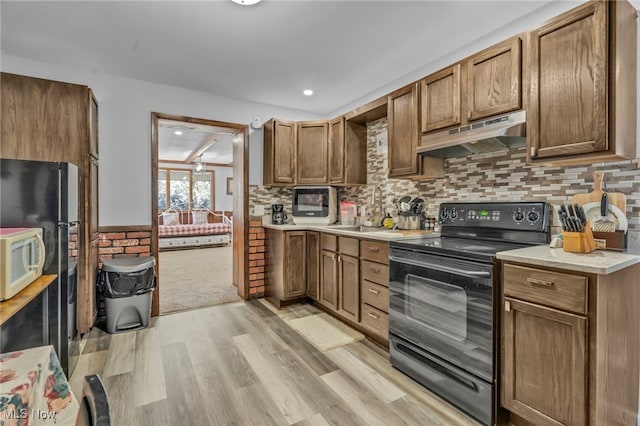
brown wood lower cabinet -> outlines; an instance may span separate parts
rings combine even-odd
[[[306,242],[306,231],[283,231],[266,229],[266,252],[267,262],[265,274],[265,296],[279,308],[283,302],[288,302],[303,298],[307,295],[306,265],[307,261]]]
[[[320,233],[312,231],[306,231],[306,263],[307,285],[307,295],[314,300],[318,300],[319,295],[320,275]]]
[[[333,310],[338,310],[338,276],[337,253],[323,249],[322,248],[320,256],[320,272],[321,276],[320,280],[319,303]]]
[[[512,415],[510,420],[512,424],[559,425],[637,425],[638,406],[640,331],[640,264],[606,275],[600,275],[506,263],[503,268],[501,375],[501,403]]]
[[[541,425],[585,425],[587,388],[585,381],[586,373],[586,341],[587,319],[580,316],[505,297],[504,342],[503,406],[533,423]]]
[[[339,298],[340,313],[349,319],[355,322],[359,322],[360,312],[360,289],[359,258],[341,254],[339,256],[339,287],[340,291]]]

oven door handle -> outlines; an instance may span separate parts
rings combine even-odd
[[[443,272],[451,273],[473,277],[480,278],[491,278],[491,272],[485,271],[475,271],[456,268],[440,265],[428,264],[428,263],[405,259],[390,255],[389,257],[390,261],[405,264],[409,264],[415,266],[437,270]]]

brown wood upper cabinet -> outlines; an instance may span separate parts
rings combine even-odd
[[[328,183],[328,147],[329,129],[328,122],[324,121],[314,121],[310,122],[299,122],[297,132],[297,184],[324,184]]]
[[[287,186],[295,184],[296,176],[296,145],[297,123],[295,122],[272,119],[264,123],[263,184],[266,186]]]
[[[461,64],[455,64],[431,75],[420,81],[422,113],[422,132],[425,133],[460,124],[461,122]]]
[[[473,56],[466,61],[467,75],[467,119],[471,121],[512,111],[521,108],[521,66],[522,58],[521,51],[522,39],[518,36],[493,46]]]
[[[636,12],[634,7],[626,1],[590,1],[554,18],[529,34],[529,63],[525,86],[529,87],[527,127],[528,146],[527,161],[541,161],[551,164],[584,164],[621,158],[635,158],[636,126]]]
[[[422,162],[418,161],[420,157],[415,153],[420,141],[419,122],[419,99],[418,84],[414,83],[393,92],[388,97],[388,112],[387,116],[388,124],[388,177],[401,177],[418,174],[422,172],[421,168]]]
[[[366,156],[367,152],[366,139],[366,124],[348,120],[343,117],[339,117],[329,121],[329,158],[328,162],[329,170],[329,184],[338,186],[366,184]]]

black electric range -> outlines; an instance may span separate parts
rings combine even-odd
[[[433,392],[484,424],[491,424],[495,416],[498,402],[496,379],[497,316],[493,308],[499,297],[499,264],[494,260],[497,252],[548,243],[550,239],[550,206],[542,202],[487,203],[445,203],[440,206],[439,217],[441,225],[441,237],[410,239],[390,242],[390,300],[389,323],[390,359],[393,366],[411,377]]]

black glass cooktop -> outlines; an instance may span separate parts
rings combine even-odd
[[[396,241],[391,241],[390,248],[396,248],[409,249],[415,251],[433,254],[440,254],[453,256],[468,259],[475,259],[487,262],[492,261],[498,251],[499,252],[526,247],[529,245],[515,243],[490,241],[474,239],[470,239],[446,237],[436,237],[434,238],[426,237]]]

